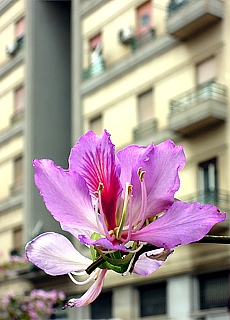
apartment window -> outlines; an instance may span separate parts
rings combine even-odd
[[[102,72],[104,69],[104,60],[102,54],[102,34],[100,33],[90,39],[89,43],[90,51],[90,64],[91,68],[90,71],[91,75],[95,75]]]
[[[14,229],[13,232],[13,244],[14,250],[18,251],[18,252],[22,249],[23,245],[23,237],[22,228],[21,226],[19,227]]]
[[[151,29],[152,25],[152,6],[151,1],[147,1],[137,8],[137,32],[139,35],[143,34],[147,32]]]
[[[206,309],[226,307],[228,306],[229,292],[229,272],[222,271],[217,273],[207,274],[199,276],[200,301],[200,309],[202,310]]]
[[[139,123],[143,123],[152,119],[153,119],[153,90],[151,89],[143,93],[138,96],[138,121]]]
[[[218,159],[214,158],[207,161],[203,162],[199,164],[199,195],[200,199],[198,200],[202,203],[207,203],[216,204],[218,199],[217,198],[218,194],[217,189],[218,191],[217,180],[217,160]]]
[[[142,286],[138,288],[140,305],[140,316],[143,317],[159,315],[163,315],[167,313],[166,308],[166,282],[162,282],[164,283],[153,284],[146,286]]]
[[[17,39],[22,38],[20,37],[24,36],[25,32],[25,20],[26,19],[22,18],[16,22],[15,29],[15,34]]]
[[[91,304],[91,319],[104,319],[104,320],[113,318],[112,317],[112,292],[103,292],[105,293],[101,293],[97,299]]]
[[[24,86],[21,86],[15,90],[14,95],[14,108],[15,112],[17,112],[21,111],[24,107]]]
[[[99,115],[91,119],[89,124],[90,130],[92,130],[95,134],[100,135],[101,135],[103,130],[102,119],[102,115]]]
[[[212,57],[197,65],[197,85],[200,85],[212,80],[215,80],[217,72],[216,73],[217,68],[216,63],[216,58],[214,57]]]
[[[22,185],[23,177],[23,158],[24,157],[21,156],[17,157],[14,161],[14,186],[17,187],[21,186]]]

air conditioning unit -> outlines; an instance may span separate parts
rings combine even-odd
[[[8,43],[6,46],[6,54],[10,56],[11,56],[15,55],[18,49],[18,45],[17,42],[10,42],[12,43]]]
[[[132,27],[127,26],[123,28],[119,31],[118,35],[119,41],[120,42],[123,44],[130,44],[134,39],[134,32]]]

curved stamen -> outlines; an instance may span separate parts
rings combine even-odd
[[[147,194],[146,187],[144,179],[144,174],[147,173],[140,168],[138,170],[138,174],[140,179],[141,187],[141,192],[142,200],[141,207],[139,213],[138,218],[137,218],[135,223],[139,223],[138,224],[134,230],[133,228],[133,232],[135,232],[141,229],[145,221],[147,206]]]
[[[90,282],[100,273],[100,269],[98,269],[85,280],[83,281],[77,281],[73,276],[74,273],[73,272],[69,273],[68,274],[70,278],[75,284],[80,285],[84,285]]]
[[[132,207],[132,199],[133,195],[131,193],[128,206],[128,221],[129,219],[128,224],[127,235],[126,239],[122,237],[119,239],[123,242],[129,242],[131,237],[132,231],[132,220],[133,216]],[[124,228],[123,229],[124,231]]]
[[[72,272],[70,273],[74,275],[77,276],[87,275],[87,274],[85,270],[81,271],[75,272]]]
[[[122,212],[120,224],[117,230],[117,239],[120,239],[121,237],[122,232],[126,218],[127,214],[127,209],[131,195],[132,195],[132,187],[127,181],[126,183],[125,197],[124,199],[123,210]]]

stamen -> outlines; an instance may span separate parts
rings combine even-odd
[[[139,167],[137,173],[141,182],[143,182],[143,178],[146,172],[147,171],[142,171],[142,167]]]
[[[119,239],[123,242],[129,242],[131,237],[132,231],[132,220],[133,216],[132,207],[132,199],[133,195],[130,195],[130,199],[128,200],[130,200],[128,206],[129,211],[128,216],[129,214],[128,218],[129,222],[128,223],[128,227],[127,238],[125,239],[122,237]]]
[[[75,284],[80,285],[84,285],[90,282],[96,277],[97,277],[100,272],[100,269],[97,270],[92,274],[88,277],[89,278],[83,281],[77,281],[73,276],[74,273],[73,272],[69,273],[68,274],[70,278]]]
[[[130,261],[127,269],[122,275],[125,276],[127,275],[132,267],[132,265],[134,261],[136,254],[134,254]]]
[[[140,178],[141,188],[141,194],[142,198],[141,207],[139,213],[139,214],[136,220],[133,224],[138,224],[134,230],[132,231],[135,232],[141,229],[144,223],[146,218],[147,202],[147,194],[145,182],[143,178],[146,171],[142,171],[142,168],[139,168],[138,170],[138,174]]]
[[[124,202],[122,214],[120,224],[117,230],[117,239],[120,239],[122,232],[126,217],[127,213],[127,209],[130,198],[132,195],[132,185],[131,185],[127,182],[126,181],[126,186]]]

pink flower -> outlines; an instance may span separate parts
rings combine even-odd
[[[180,185],[178,172],[185,166],[185,155],[181,146],[175,146],[172,141],[166,141],[156,146],[152,144],[148,147],[132,145],[116,153],[109,134],[105,131],[101,136],[97,136],[89,130],[72,149],[69,159],[69,169],[65,170],[56,166],[50,159],[34,160],[33,164],[35,168],[35,182],[43,198],[47,208],[56,220],[60,222],[62,229],[71,233],[83,243],[91,248],[92,260],[81,255],[64,236],[50,232],[40,235],[26,246],[27,257],[30,261],[49,274],[54,275],[68,274],[75,283],[79,284],[73,276],[82,274],[93,261],[99,262],[86,282],[97,279],[86,293],[80,299],[71,299],[67,305],[72,307],[87,305],[97,298],[102,288],[104,277],[108,269],[124,274],[130,271],[144,276],[148,275],[158,269],[172,252],[174,247],[182,244],[186,244],[200,240],[207,234],[214,224],[225,220],[225,215],[212,205],[202,205],[198,203],[191,204],[174,200],[174,196]],[[147,243],[158,248],[152,249],[142,251]]]

